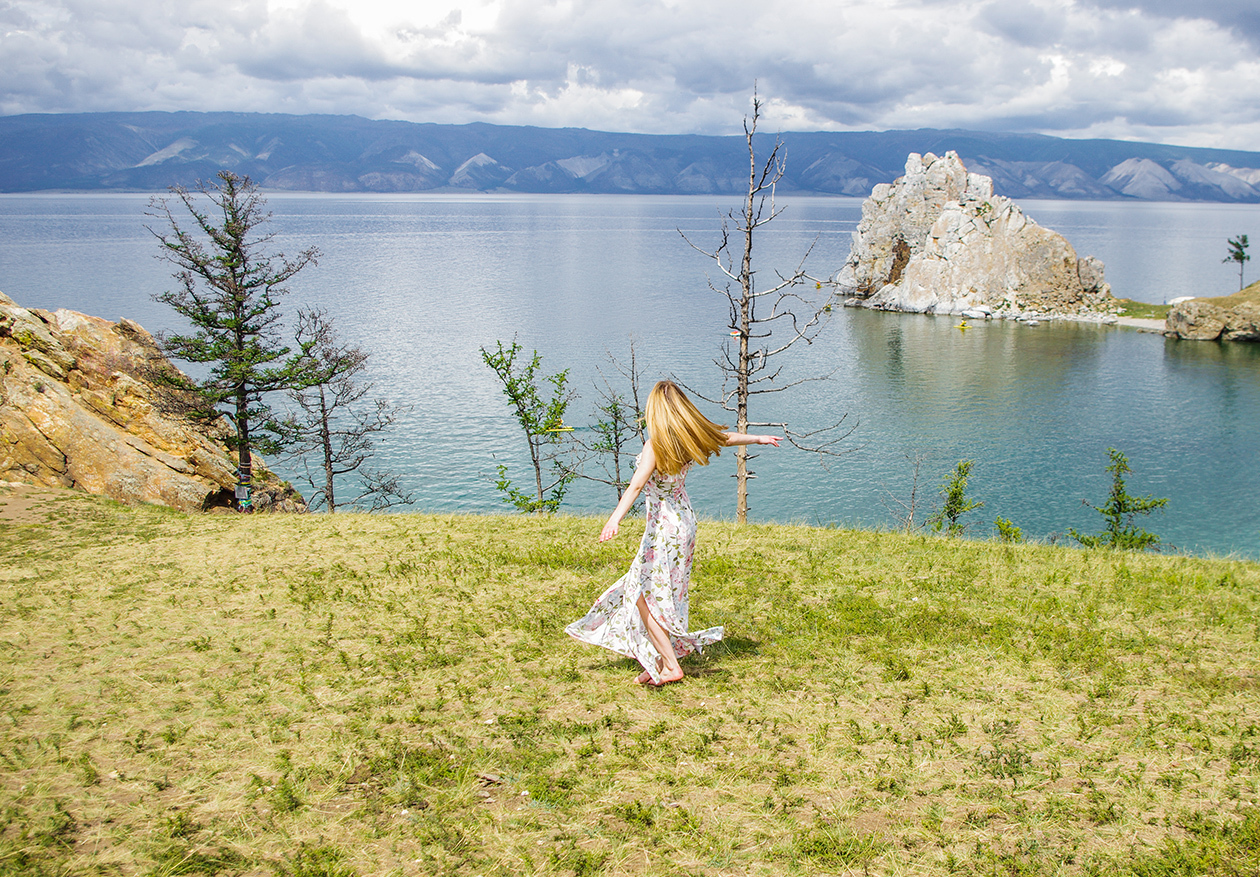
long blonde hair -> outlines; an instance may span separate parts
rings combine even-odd
[[[720,454],[720,449],[726,446],[726,435],[723,428],[707,419],[672,381],[665,380],[657,383],[650,393],[645,406],[646,423],[656,460],[656,468],[666,475],[677,475],[689,462],[707,466],[710,456]]]

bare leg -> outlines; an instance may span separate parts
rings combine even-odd
[[[661,626],[648,609],[644,597],[640,595],[636,604],[650,640],[662,657],[662,663],[657,668],[660,679],[657,685],[681,680],[684,674],[679,664],[667,631]],[[647,676],[650,683],[650,675]]]

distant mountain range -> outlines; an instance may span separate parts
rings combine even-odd
[[[353,116],[155,112],[0,116],[0,192],[131,190],[154,191],[211,177],[224,167],[249,176],[269,190],[344,192],[476,191],[481,192],[683,194],[742,193],[747,185],[748,161],[742,137],[631,134],[477,124],[445,125],[369,120]],[[1009,197],[1175,201],[1260,202],[1260,153],[1106,140],[1071,140],[1037,135],[923,129],[910,131],[783,133],[787,166],[781,190],[866,197],[874,185],[901,176],[908,153],[957,151],[969,170],[993,177],[997,191]],[[758,148],[768,148],[774,135],[766,135]]]

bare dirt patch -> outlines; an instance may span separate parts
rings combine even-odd
[[[0,522],[12,524],[42,524],[60,516],[76,503],[82,502],[86,505],[92,503],[86,495],[69,490],[49,488],[14,482],[0,482]]]

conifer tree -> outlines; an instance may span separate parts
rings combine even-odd
[[[200,182],[191,190],[181,186],[170,187],[173,198],[154,198],[147,214],[161,221],[161,227],[147,226],[161,244],[160,257],[176,266],[177,289],[156,295],[155,300],[169,305],[193,325],[191,334],[164,334],[158,338],[165,352],[176,359],[209,366],[204,377],[181,387],[196,392],[203,405],[199,415],[208,420],[226,414],[236,429],[229,442],[238,455],[238,507],[248,511],[253,448],[265,453],[277,452],[282,444],[266,400],[270,393],[303,385],[303,362],[281,342],[279,298],[288,292],[286,284],[305,267],[316,262],[320,254],[312,246],[291,259],[280,252],[269,252],[275,233],[263,230],[271,216],[254,181],[224,169],[213,182]]]
[[[1128,494],[1124,475],[1131,472],[1127,457],[1116,448],[1108,448],[1111,463],[1105,468],[1113,477],[1108,499],[1102,506],[1096,506],[1083,499],[1083,504],[1097,511],[1106,521],[1105,531],[1098,534],[1083,534],[1072,528],[1068,528],[1068,534],[1079,543],[1087,547],[1105,547],[1130,550],[1157,549],[1160,541],[1159,537],[1136,526],[1133,521],[1137,515],[1147,515],[1167,505],[1168,498],[1138,497]]]
[[[971,499],[966,495],[967,483],[974,464],[973,460],[960,460],[956,465],[952,473],[943,481],[940,492],[943,506],[927,519],[927,524],[936,532],[944,532],[949,536],[960,536],[964,534],[968,525],[962,523],[960,519],[963,514],[984,506],[984,502]]]
[[[1242,234],[1234,238],[1226,240],[1230,248],[1228,255],[1222,260],[1224,263],[1235,262],[1239,265],[1240,279],[1240,292],[1244,287],[1244,272],[1245,262],[1251,258],[1247,252],[1249,245],[1248,235]]]

